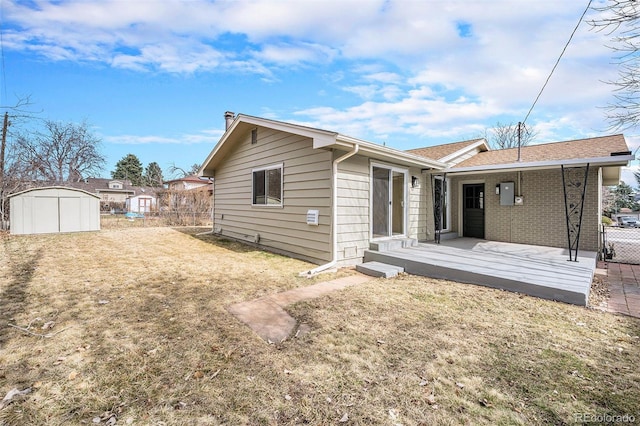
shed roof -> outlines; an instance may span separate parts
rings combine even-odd
[[[8,198],[10,198],[32,192],[39,192],[47,190],[61,190],[73,192],[76,192],[82,195],[86,195],[95,198],[99,199],[101,198],[97,195],[81,189],[69,187],[61,186],[49,186],[45,187],[39,187],[31,188],[15,193],[9,195]]]

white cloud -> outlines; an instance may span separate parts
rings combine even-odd
[[[322,0],[298,1],[251,0],[227,2],[196,0],[154,0],[125,2],[121,0],[28,2],[4,1],[5,48],[31,51],[55,61],[94,61],[129,70],[189,74],[202,72],[253,73],[268,82],[280,82],[281,72],[319,67],[327,85],[315,91],[330,103],[344,93],[341,106],[331,107],[300,105],[293,116],[321,127],[382,141],[390,135],[403,135],[409,144],[418,137],[448,142],[453,138],[478,136],[490,124],[522,120],[534,101],[585,7],[585,1],[522,1],[505,0],[479,1]],[[583,22],[527,122],[541,128],[541,138],[562,139],[564,135],[603,131],[602,111],[596,107],[607,103],[611,88],[601,81],[616,78],[615,67],[608,64],[607,34],[591,32]],[[155,137],[118,136],[119,143],[142,143]],[[183,143],[177,141],[160,139],[160,143]]]
[[[185,134],[174,137],[170,137],[155,135],[126,135],[104,136],[103,139],[106,143],[130,145],[163,144],[189,145],[194,144],[215,144],[220,138],[223,132],[219,130],[205,130],[197,134]]]

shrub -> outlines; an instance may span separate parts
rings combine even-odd
[[[602,224],[609,226],[611,226],[613,222],[612,219],[606,216],[602,216]]]

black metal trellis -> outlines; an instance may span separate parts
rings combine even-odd
[[[434,234],[434,240],[436,244],[440,244],[443,218],[443,214],[446,197],[446,173],[440,176],[432,175],[433,202],[434,222],[435,231]],[[435,184],[440,181],[440,185]]]
[[[582,220],[585,196],[589,170],[589,164],[583,167],[575,167],[565,168],[563,164],[561,166],[564,195],[568,244],[569,252],[569,261],[577,261]]]

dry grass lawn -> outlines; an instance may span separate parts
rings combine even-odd
[[[0,425],[83,424],[199,425],[280,424],[412,425],[429,424],[566,424],[578,419],[628,415],[640,423],[640,320],[480,287],[405,275],[393,280],[375,279],[328,296],[291,306],[289,313],[312,326],[308,334],[269,346],[224,310],[228,305],[354,272],[348,270],[309,280],[296,276],[313,265],[267,253],[211,236],[196,236],[197,229],[130,227],[80,234],[0,237],[0,398],[13,389],[32,391],[0,409]]]

